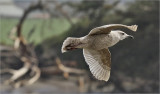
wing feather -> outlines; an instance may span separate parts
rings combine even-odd
[[[137,25],[133,25],[129,26],[121,24],[109,24],[111,25],[106,25],[95,28],[90,31],[88,35],[92,35],[103,34],[108,34],[112,31],[110,30],[123,28],[129,29],[133,31],[136,31],[138,26]]]
[[[87,49],[83,49],[83,52],[85,60],[89,66],[90,70],[93,75],[96,78],[100,80],[108,81],[109,77],[110,77],[111,61],[110,56],[111,58],[110,53],[108,49],[96,50]]]

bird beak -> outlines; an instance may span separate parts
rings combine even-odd
[[[131,35],[130,35],[127,37],[133,39],[135,38]]]

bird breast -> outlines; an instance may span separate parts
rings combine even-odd
[[[87,36],[83,39],[86,41],[87,41],[88,45],[87,49],[88,48],[98,50],[102,49],[107,48],[114,45],[115,43],[113,40],[112,36],[109,34],[99,34],[101,35],[97,35]]]

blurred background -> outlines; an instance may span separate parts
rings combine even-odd
[[[79,0],[74,1],[70,0],[0,0],[0,60],[1,72],[0,90],[1,94],[37,94],[68,93],[74,93],[83,92],[92,93],[96,92],[121,93],[159,93],[159,0],[103,0],[99,1],[97,0],[93,1]],[[96,80],[90,72],[89,68],[84,59],[82,49],[75,50],[64,54],[61,53],[61,47],[64,40],[68,37],[82,37],[89,33],[90,30],[98,26],[106,25],[109,24],[119,24],[132,25],[137,24],[138,28],[137,32],[133,32],[124,29],[125,32],[134,36],[134,40],[127,39],[110,48],[112,60],[112,65],[110,78],[108,82]]]

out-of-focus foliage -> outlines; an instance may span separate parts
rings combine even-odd
[[[126,73],[128,72],[128,75],[132,75],[143,77],[146,79],[151,79],[158,80],[158,73],[159,75],[158,68],[159,42],[159,18],[159,13],[158,15],[159,10],[157,1],[155,1],[149,2],[151,1],[146,2],[142,1],[138,1],[130,6],[126,12],[122,12],[118,11],[116,15],[120,15],[124,20],[122,20],[122,23],[127,24],[136,24],[140,27],[138,27],[138,31],[134,34],[135,38],[136,39],[132,42],[134,43],[129,42],[130,40],[121,43],[120,45],[116,46],[115,47],[115,48],[120,49],[119,53],[123,53],[122,56],[117,56],[120,58],[114,62],[118,62],[120,60],[122,61],[124,65],[128,65],[123,68],[122,66],[122,69],[127,70],[129,66],[130,72],[128,70]],[[129,55],[124,55],[123,51],[127,51],[125,52]],[[121,47],[121,44],[124,46],[124,48]],[[121,66],[117,65],[116,64],[117,68]],[[126,21],[127,19],[128,21],[128,22]],[[117,53],[117,52],[118,51],[114,52]],[[129,73],[132,72],[132,74]],[[128,45],[126,46],[123,45]],[[132,62],[134,63],[129,63]]]
[[[37,32],[34,33],[29,42],[33,40],[38,41],[38,44],[35,49],[40,62],[39,66],[53,65],[53,59],[58,56],[63,61],[72,60],[78,62],[78,67],[86,70],[90,73],[89,77],[95,82],[101,84],[91,91],[89,92],[99,92],[107,90],[112,86],[111,92],[152,92],[158,92],[159,84],[158,85],[159,79],[159,1],[139,1],[131,2],[126,5],[125,10],[121,10],[116,7],[121,1],[117,0],[111,4],[106,1],[96,1],[98,0],[92,2],[87,0],[84,0],[78,3],[66,2],[62,4],[66,4],[71,7],[74,11],[74,15],[83,15],[77,19],[73,25],[68,24],[66,21],[58,21],[55,18],[52,24],[48,21],[44,25],[39,22],[35,23]],[[91,73],[89,72],[89,68],[85,62],[82,51],[78,49],[67,53],[61,54],[61,47],[64,40],[68,37],[82,37],[89,33],[91,29],[103,25],[109,24],[119,24],[132,25],[137,24],[138,28],[137,32],[132,32],[128,30],[124,29],[122,30],[127,32],[126,33],[134,36],[136,38],[133,40],[127,39],[120,42],[113,47],[109,48],[111,53],[112,59],[111,77],[108,82],[101,81],[95,80]],[[32,27],[28,28],[27,26],[34,25],[35,20],[27,20],[24,24],[23,32],[24,35],[27,39],[28,32],[24,32],[25,31],[31,31]],[[13,26],[9,26],[15,24],[15,20],[11,23],[7,22],[2,24],[5,28],[6,23],[9,27],[4,30],[6,31],[10,30]],[[3,33],[2,39],[5,39],[7,33]],[[47,36],[44,39],[41,35]],[[54,26],[51,28],[47,28],[52,25]],[[97,85],[92,84],[93,87]],[[39,43],[39,40],[43,41]],[[62,31],[61,33],[58,31]]]
[[[56,36],[61,34],[67,30],[71,26],[68,21],[65,20],[67,19],[59,19],[61,18],[55,19],[56,18],[52,19],[53,18],[49,19],[36,19],[30,18],[32,19],[27,19],[24,24],[23,27],[22,33],[24,36],[29,42],[34,42],[32,43],[36,45],[39,44],[44,40],[50,37]],[[0,30],[1,35],[0,35],[1,37],[0,42],[1,44],[5,44],[9,45],[13,44],[13,41],[9,39],[6,39],[6,35],[8,38],[10,31],[11,31],[13,27],[15,27],[18,21],[18,19],[16,18],[9,18],[11,19],[6,18],[2,18],[1,21],[0,28],[1,26],[1,32]],[[31,33],[33,34],[29,37],[28,37],[30,32]],[[64,27],[63,28],[59,28],[60,25]]]
[[[114,78],[114,74],[119,73],[119,72],[124,74],[135,79],[137,78],[141,78],[147,80],[155,81],[155,83],[158,83],[159,79],[159,70],[158,72],[159,66],[159,58],[158,60],[159,52],[159,18],[159,5],[158,1],[137,1],[133,3],[129,3],[128,7],[125,11],[117,9],[113,10],[114,9],[112,8],[116,6],[116,2],[114,6],[108,5],[105,4],[107,3],[96,1],[94,2],[84,1],[77,6],[73,6],[76,8],[76,13],[82,12],[87,15],[84,16],[86,17],[81,18],[76,24],[69,29],[67,33],[64,33],[63,37],[58,41],[60,42],[53,42],[53,44],[48,44],[51,46],[49,47],[54,47],[56,48],[56,52],[64,59],[73,60],[73,59],[78,61],[82,68],[87,65],[86,64],[83,58],[82,51],[80,50],[74,51],[61,55],[61,47],[62,43],[65,38],[70,36],[75,37],[81,37],[89,33],[90,30],[95,27],[107,24],[112,24],[117,23],[129,25],[137,24],[138,25],[138,29],[136,33],[131,32],[127,30],[123,30],[125,31],[129,34],[130,34],[134,35],[135,39],[133,40],[127,40],[127,39],[110,48],[110,49],[112,56],[112,64],[111,79]],[[155,85],[148,87],[151,88],[152,93],[153,92],[158,92],[158,84],[153,84]],[[143,87],[140,89],[136,91],[138,92],[145,92],[145,88],[147,87]],[[49,42],[55,38],[44,41],[47,43],[51,43]],[[86,69],[88,70],[87,66]]]

